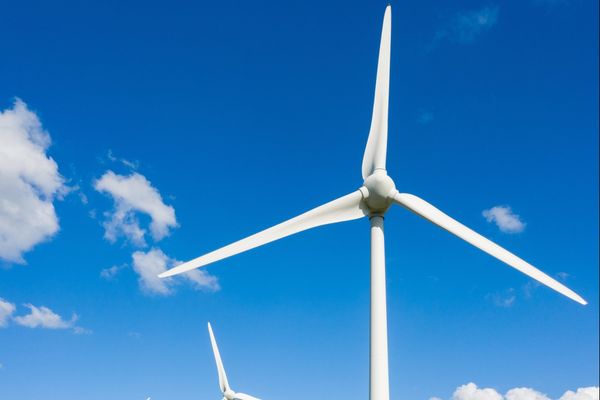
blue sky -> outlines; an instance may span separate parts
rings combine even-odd
[[[0,14],[0,147],[0,277],[0,399],[178,399],[219,398],[217,379],[205,322],[212,322],[232,387],[265,399],[368,398],[369,233],[366,219],[306,232],[210,266],[203,273],[162,284],[151,279],[155,270],[202,254],[352,191],[361,184],[360,167],[369,127],[380,31],[385,2],[173,2],[10,2]],[[386,217],[390,377],[392,398],[482,400],[456,388],[471,382],[504,394],[514,387],[529,387],[558,400],[566,391],[598,385],[598,2],[582,0],[529,0],[521,2],[447,1],[406,1],[393,3],[388,169],[400,190],[418,195],[567,284],[590,302],[585,308],[546,288],[426,222],[396,207]],[[484,211],[495,208],[496,220],[487,221]]]

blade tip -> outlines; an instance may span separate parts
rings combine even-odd
[[[568,291],[571,292],[567,294],[567,298],[568,297],[571,299],[584,306],[588,304],[588,302],[582,297],[578,294],[570,290]]]
[[[578,303],[584,306],[588,304],[588,302],[579,295],[576,293],[573,292],[566,296]]]

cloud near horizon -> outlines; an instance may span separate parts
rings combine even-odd
[[[0,191],[2,198],[0,205],[0,258],[12,263],[25,264],[23,254],[31,249],[36,245],[49,239],[59,231],[59,221],[52,201],[69,192],[64,180],[58,170],[58,165],[47,153],[51,140],[49,133],[45,131],[37,115],[29,109],[22,100],[16,99],[12,108],[0,112]]]
[[[476,384],[472,382],[458,387],[453,394],[451,400],[551,400],[547,395],[531,388],[519,387],[508,390],[505,395],[500,394],[496,389],[490,388],[479,388]],[[599,386],[591,386],[589,387],[583,387],[579,388],[574,391],[568,390],[557,400],[599,400]],[[443,400],[439,397],[431,397],[430,400]]]

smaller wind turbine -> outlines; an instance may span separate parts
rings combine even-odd
[[[220,389],[223,394],[223,400],[261,400],[257,398],[247,394],[234,392],[229,385],[223,364],[220,355],[218,347],[213,333],[212,328],[210,323],[208,323],[208,328],[212,347],[217,367],[219,382]]]

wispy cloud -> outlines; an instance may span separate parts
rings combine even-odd
[[[129,168],[134,170],[138,168],[139,166],[139,162],[137,161],[131,161],[127,159],[123,158],[119,158],[114,155],[111,149],[110,148],[107,152],[107,157],[109,161],[114,162],[119,162]]]
[[[516,298],[516,292],[514,288],[510,288],[503,291],[494,293],[488,296],[497,307],[507,308],[511,307],[515,304]]]
[[[195,289],[200,290],[213,292],[220,289],[217,278],[209,274],[204,270],[193,270],[175,277],[162,279],[157,277],[159,274],[179,264],[180,262],[169,257],[161,250],[156,247],[147,252],[138,251],[132,254],[134,272],[138,274],[139,283],[142,291],[148,294],[169,295],[173,293],[173,287],[178,284],[185,282],[191,283]]]
[[[80,191],[78,191],[78,196],[80,200],[83,205],[87,205],[89,201],[88,198],[86,194]]]
[[[487,6],[477,10],[461,11],[453,15],[436,33],[433,42],[433,47],[442,41],[446,40],[457,43],[464,44],[468,44],[473,42],[482,34],[488,31],[497,23],[499,11],[498,6]]]
[[[15,305],[1,298],[0,299],[0,327],[5,327],[12,316],[16,308]]]
[[[503,395],[493,388],[480,388],[474,383],[468,383],[457,388],[450,399],[455,400],[551,400],[547,395],[532,388],[521,387],[510,389]],[[579,388],[574,391],[569,390],[562,395],[558,400],[599,400],[599,387],[593,386]],[[429,400],[437,399],[441,399],[438,397],[433,397]]]
[[[49,239],[59,231],[59,222],[54,207],[53,200],[69,192],[64,179],[59,172],[57,163],[46,154],[51,142],[50,135],[44,129],[37,115],[29,109],[23,101],[17,99],[12,107],[0,112],[0,175],[0,191],[2,198],[0,205],[0,259],[16,263],[25,263],[23,255],[37,244]]]
[[[565,281],[570,278],[570,274],[566,272],[558,272],[556,275],[557,278],[562,281]]]
[[[90,329],[79,326],[74,326],[73,329],[73,333],[77,335],[88,335],[93,333],[94,332]]]
[[[510,288],[492,293],[488,294],[485,298],[490,301],[495,305],[502,308],[508,308],[513,306],[524,299],[531,299],[534,295],[537,289],[543,286],[541,283],[534,279],[529,279],[526,283],[516,288]],[[571,276],[564,272],[559,272],[554,275],[554,279],[564,282]]]
[[[531,298],[536,290],[538,288],[544,286],[540,282],[532,279],[522,286],[522,291],[525,298]],[[554,278],[565,283],[570,276],[567,272],[559,272],[554,275]]]
[[[113,210],[105,213],[107,219],[104,223],[105,233],[105,238],[114,243],[118,237],[123,236],[130,240],[136,246],[146,246],[145,236],[147,230],[142,228],[137,214],[141,213],[149,216],[151,220],[150,227],[151,235],[156,242],[169,234],[171,228],[177,227],[177,223],[174,208],[165,204],[159,192],[143,175],[136,173],[126,176],[117,174],[109,170],[102,177],[95,181],[94,188],[99,192],[107,194],[113,198],[115,205]]]
[[[422,125],[426,125],[434,121],[434,114],[430,111],[422,110],[420,110],[417,118],[417,122]]]
[[[106,280],[110,280],[114,279],[119,272],[125,268],[126,268],[126,265],[113,265],[113,266],[101,270],[100,275],[100,277]]]
[[[497,206],[484,210],[482,214],[488,222],[495,223],[502,232],[509,233],[519,233],[524,231],[526,224],[521,219],[519,215],[515,214],[509,206]]]

